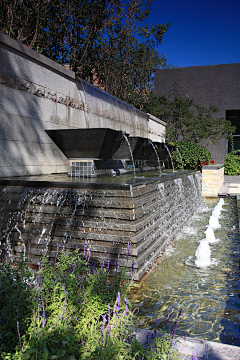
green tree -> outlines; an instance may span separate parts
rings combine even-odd
[[[168,62],[163,55],[159,56],[157,50],[170,24],[165,25],[155,24],[150,27],[146,23],[151,6],[152,0],[46,0],[1,0],[0,17],[0,31],[21,42],[54,60],[62,64],[66,64],[81,77],[92,82],[95,78],[100,86],[108,92],[141,109],[148,100],[149,93],[153,90],[153,76],[156,69],[166,67]]]
[[[113,15],[105,23],[100,43],[99,60],[96,62],[95,71],[102,87],[115,96],[137,107],[142,110],[148,96],[149,91],[153,89],[153,77],[154,73],[158,68],[166,66],[167,60],[163,55],[159,56],[157,50],[170,24],[165,25],[155,24],[150,27],[144,22],[148,17],[152,0],[142,0],[138,1],[132,0],[124,2],[120,2],[112,7],[110,13]]]
[[[162,120],[167,122],[166,136],[168,141],[174,141],[183,140],[198,143],[204,139],[209,139],[214,144],[219,138],[227,137],[235,131],[235,127],[231,125],[231,122],[222,117],[218,117],[213,116],[219,111],[218,107],[212,105],[208,108],[206,108],[201,105],[195,103],[193,99],[191,99],[187,96],[183,98],[176,94],[174,95],[162,95],[158,98],[160,107],[157,107],[158,115]]]

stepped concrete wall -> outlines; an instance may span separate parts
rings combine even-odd
[[[76,77],[74,72],[55,62],[1,33],[0,34],[0,163],[0,177],[11,176],[34,175],[67,172],[69,168],[68,160],[43,130],[93,128],[100,127],[118,130],[123,130],[133,136],[138,136],[163,141],[162,135],[165,128],[164,123],[153,117],[149,120],[148,116],[144,114],[137,124],[135,117],[126,118],[123,123],[116,120],[112,113],[104,117],[99,114],[92,114],[91,104],[87,104],[86,97],[81,80]]]
[[[125,184],[114,184],[111,190],[111,184],[106,184],[101,188],[98,184],[91,189],[89,184],[84,184],[82,189],[58,189],[10,187],[1,187],[0,198],[0,246],[2,257],[6,254],[13,260],[23,252],[31,265],[38,265],[43,250],[47,252],[53,262],[59,245],[65,248],[75,249],[77,245],[82,250],[91,251],[91,262],[101,263],[103,254],[106,258],[109,253],[111,267],[114,272],[116,260],[122,268],[125,264],[129,269],[129,276],[131,272],[132,263],[134,259],[134,280],[140,280],[162,253],[167,245],[173,240],[194,213],[201,200],[201,174],[195,173],[178,177],[174,174],[153,180],[145,180],[137,184],[129,185]],[[129,243],[131,259],[126,262],[126,256]]]

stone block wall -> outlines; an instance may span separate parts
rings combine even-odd
[[[135,280],[140,280],[163,252],[166,246],[171,242],[194,213],[201,200],[201,175],[193,173],[179,177],[168,176],[154,180],[146,180],[137,184],[127,185],[114,184],[111,190],[111,184],[91,188],[90,184],[83,184],[81,189],[58,189],[11,187],[0,187],[0,251],[3,257],[6,251],[13,261],[22,251],[32,265],[38,266],[42,251],[48,252],[50,260],[54,261],[58,246],[74,250],[77,246],[83,251],[91,251],[91,262],[100,263],[103,256],[107,259],[109,253],[110,264],[113,272],[117,261],[120,267],[126,265],[131,275],[132,263],[134,259]],[[131,259],[127,262],[126,256],[129,243]]]
[[[210,165],[206,166],[203,166],[202,171],[202,196],[205,197],[217,197],[220,190],[224,182],[224,169],[223,165]]]

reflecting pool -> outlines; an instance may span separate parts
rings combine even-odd
[[[152,329],[157,322],[157,327],[162,328],[164,324],[164,320],[171,306],[173,310],[172,323],[169,322],[167,330],[173,327],[174,319],[182,307],[182,314],[179,320],[177,331],[177,335],[185,336],[237,345],[240,346],[240,275],[239,248],[239,234],[236,205],[236,200],[226,198],[219,218],[220,228],[214,230],[215,238],[219,241],[209,244],[211,251],[211,264],[206,267],[197,267],[196,262],[196,252],[201,241],[206,238],[206,230],[213,210],[220,199],[206,199],[188,224],[168,248],[162,258],[137,289],[133,291],[130,298],[134,308],[139,308],[139,312],[135,318],[138,327]]]

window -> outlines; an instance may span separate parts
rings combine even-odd
[[[227,110],[226,113],[226,119],[231,121],[232,125],[236,126],[236,129],[234,134],[233,135],[234,150],[240,149],[240,110]],[[228,151],[229,153],[232,149],[231,148],[231,142],[228,142]]]

